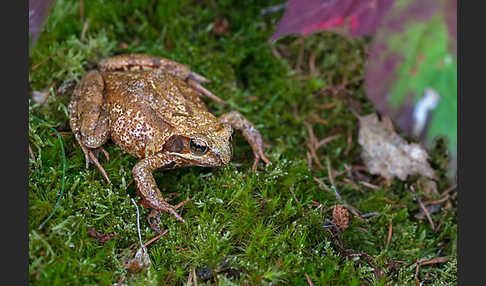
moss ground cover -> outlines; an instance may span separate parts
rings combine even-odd
[[[273,46],[267,42],[282,12],[262,15],[261,10],[282,1],[85,1],[81,14],[79,1],[58,0],[35,47],[30,52],[30,90],[47,90],[50,96],[44,105],[30,101],[29,139],[32,155],[29,164],[29,281],[36,285],[109,285],[125,277],[124,283],[131,285],[180,285],[186,283],[192,267],[198,274],[198,284],[241,285],[307,285],[306,274],[315,285],[413,285],[416,281],[416,261],[447,257],[448,261],[420,266],[417,279],[436,285],[452,285],[456,283],[457,215],[453,189],[449,198],[440,210],[431,214],[435,230],[425,218],[415,218],[421,209],[410,187],[424,200],[441,199],[440,194],[450,187],[445,175],[447,156],[440,140],[431,154],[431,163],[440,178],[436,185],[439,193],[429,192],[422,178],[387,182],[354,167],[362,165],[357,137],[358,122],[349,107],[367,115],[375,110],[364,95],[363,76],[368,40],[350,40],[334,34],[317,34],[305,38],[287,37]],[[131,170],[137,159],[124,152],[110,141],[105,146],[111,157],[110,163],[100,159],[113,184],[108,185],[96,168],[84,169],[84,156],[69,130],[67,110],[73,84],[102,57],[135,52],[167,57],[188,65],[212,81],[204,86],[230,104],[226,107],[207,100],[209,109],[216,115],[235,109],[241,112],[259,128],[268,146],[265,151],[273,165],[259,168],[258,174],[251,171],[252,157],[251,149],[239,134],[233,142],[235,152],[233,162],[226,167],[217,169],[193,167],[153,173],[158,185],[173,202],[193,198],[181,211],[187,225],[165,214],[161,229],[169,229],[167,234],[148,246],[152,266],[138,275],[128,275],[121,262],[135,252],[128,246],[137,241],[136,212],[130,198],[137,198]],[[367,218],[354,217],[341,235],[332,228],[323,227],[332,217],[333,206],[344,203],[336,199],[331,181],[345,202],[364,214],[377,213]],[[50,220],[39,229],[54,207],[62,185],[63,163],[61,145],[50,127],[60,132],[66,155],[65,190],[58,208]],[[141,207],[143,242],[157,236],[144,219],[150,211]],[[89,228],[118,235],[102,244],[87,233]],[[313,135],[319,140],[339,135],[315,151],[315,161],[308,147]],[[204,281],[211,271],[214,278]],[[393,233],[387,242],[391,224]]]

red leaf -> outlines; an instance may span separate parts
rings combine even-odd
[[[327,30],[337,32],[354,37],[358,37],[373,34],[380,23],[383,16],[393,4],[395,0],[296,0],[290,0],[288,4],[288,9],[278,24],[276,30],[270,40],[273,41],[282,36],[290,34],[300,34],[307,35],[317,31]]]

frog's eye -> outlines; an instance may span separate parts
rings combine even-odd
[[[208,151],[208,147],[206,143],[202,140],[194,138],[191,138],[190,141],[190,147],[191,153],[192,153],[197,156],[199,156],[203,155]]]

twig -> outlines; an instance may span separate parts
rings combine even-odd
[[[194,286],[197,286],[197,278],[196,274],[195,269],[194,267],[191,267],[192,271],[192,275],[194,284]]]
[[[300,44],[299,52],[296,65],[295,70],[300,71],[301,71],[301,68],[304,56],[305,50],[304,39],[305,38],[301,37],[296,41]]]
[[[275,45],[271,45],[271,49],[272,53],[277,59],[281,59],[282,57],[277,49]]]
[[[358,182],[364,186],[368,187],[372,189],[378,189],[381,187],[372,184],[365,181],[360,181]]]
[[[294,192],[292,187],[291,186],[290,191],[292,194],[294,199],[295,199],[301,209],[301,205],[300,202],[296,196]]]
[[[80,0],[80,5],[79,3],[80,9],[79,7],[80,11],[80,21],[83,21],[84,19],[84,0]]]
[[[189,250],[185,248],[177,246],[174,246],[174,248],[178,250],[182,250],[188,252]]]
[[[316,49],[312,49],[311,53],[310,54],[309,61],[309,65],[310,75],[312,76],[316,76],[318,75],[316,71],[315,64],[316,53]]]
[[[190,269],[187,281],[187,283],[185,284],[190,285],[190,282],[192,285],[191,281],[192,283],[192,272]],[[192,267],[191,268],[192,270]]]
[[[83,41],[85,40],[86,33],[89,25],[89,17],[84,23],[81,35],[80,40]]]
[[[328,176],[332,186],[335,188],[336,188],[335,182],[334,179],[333,172],[330,162],[329,157],[326,157],[326,163],[328,174]]]
[[[393,228],[392,219],[390,219],[389,227],[388,231],[388,235],[386,243],[386,247],[387,249],[390,243],[393,231]]]
[[[34,154],[31,148],[30,143],[29,146],[29,155],[31,159],[32,160],[34,161],[34,165],[35,165],[36,159]]]
[[[323,145],[332,141],[342,136],[340,135],[342,134],[335,134],[337,135],[333,135],[321,140],[317,142],[315,147],[317,148],[315,149],[318,149],[323,146]]]
[[[371,213],[366,213],[360,216],[363,218],[367,218],[375,216],[379,215],[378,214],[378,212],[369,212]]]
[[[143,245],[146,247],[152,243],[168,233],[168,229],[165,230],[161,233],[148,241]]]
[[[414,265],[416,265],[415,280],[417,284],[421,284],[420,283],[418,276],[419,272],[419,267],[422,266],[427,265],[440,263],[444,263],[448,261],[449,259],[449,257],[445,256],[443,257],[438,257],[430,259],[423,258],[419,259],[415,262],[408,267],[410,267]]]
[[[313,286],[313,284],[310,278],[306,272],[305,275],[305,276],[309,285],[309,286]]]
[[[317,109],[321,109],[324,110],[334,108],[336,105],[336,103],[334,102],[330,103],[324,104],[315,104],[315,106]]]
[[[415,191],[413,186],[410,186],[410,191],[414,194],[416,199],[418,203],[428,220],[430,224],[432,229],[435,231],[435,227],[431,217],[428,211],[424,205],[422,201],[418,195]]]
[[[126,278],[125,274],[124,276],[122,276],[116,284],[118,286],[122,285],[123,282]]]
[[[323,166],[319,160],[317,156],[316,151],[314,147],[315,146],[310,143],[307,144],[308,149],[309,147],[310,153],[316,164],[318,168],[319,169],[323,169]]]
[[[352,142],[352,130],[350,129],[348,129],[347,144],[346,148],[344,152],[344,155],[347,156],[350,151]]]
[[[340,195],[336,190],[334,187],[334,190],[332,189],[319,179],[315,177],[313,177],[313,180],[317,182],[319,184],[320,188],[320,189],[324,189],[330,192],[330,193],[334,192],[335,195],[337,200],[340,201],[342,201],[342,197]]]
[[[165,280],[166,285],[167,283],[170,279],[172,275],[173,269],[172,270],[172,265],[169,265],[169,269],[170,271],[166,279]]]
[[[47,61],[51,59],[55,56],[57,56],[59,52],[63,52],[67,50],[67,48],[65,48],[61,50],[56,53],[51,55],[32,67],[32,71],[34,71],[39,68],[42,64],[46,63]]]

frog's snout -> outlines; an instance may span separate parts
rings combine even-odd
[[[230,144],[228,144],[218,150],[218,152],[215,152],[216,156],[217,156],[221,163],[221,165],[226,165],[231,161],[233,153],[232,145]]]

